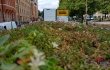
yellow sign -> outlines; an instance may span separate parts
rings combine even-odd
[[[68,16],[68,10],[57,10],[57,16]]]

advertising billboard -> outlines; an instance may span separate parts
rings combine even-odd
[[[56,9],[44,9],[44,21],[56,21]]]

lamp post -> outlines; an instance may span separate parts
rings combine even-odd
[[[88,0],[86,0],[86,17],[85,22],[86,20],[86,25],[88,25],[87,20],[87,14],[88,8],[87,7],[88,3],[87,5]]]

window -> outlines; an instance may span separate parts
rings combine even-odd
[[[14,13],[12,13],[12,20],[14,20]]]
[[[7,4],[8,4],[8,0],[7,0]]]
[[[2,17],[2,11],[0,9],[0,17]]]
[[[7,0],[7,4],[10,5],[10,0]]]
[[[1,0],[0,0],[0,4],[1,4]]]
[[[17,5],[18,4],[18,0],[16,0]]]

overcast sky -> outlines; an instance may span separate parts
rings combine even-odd
[[[44,8],[57,8],[59,3],[59,0],[38,0],[38,8],[41,12]]]

